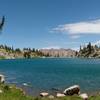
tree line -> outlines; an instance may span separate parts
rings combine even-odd
[[[26,58],[31,58],[33,56],[44,56],[44,55],[40,50],[33,48],[22,48],[24,49],[16,48],[14,49],[13,45],[12,47],[5,45],[0,45],[0,49],[2,49],[9,53],[23,54],[23,57]]]

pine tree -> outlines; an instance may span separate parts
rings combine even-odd
[[[89,45],[88,43],[87,47],[89,54],[91,53],[92,49],[91,43],[89,41]]]

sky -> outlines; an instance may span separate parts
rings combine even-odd
[[[93,44],[100,43],[100,0],[0,0],[0,19],[4,15],[6,19],[4,27],[1,33],[0,34],[0,44],[5,44],[11,46],[15,48],[21,48],[28,47],[41,49],[39,48],[67,48],[78,49],[80,45],[83,45],[89,42],[92,42]]]

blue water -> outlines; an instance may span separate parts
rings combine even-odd
[[[6,83],[15,84],[18,86],[19,86],[26,90],[26,92],[33,94],[37,94],[41,91],[52,91],[52,88],[55,88],[61,90],[65,89],[65,88],[70,86],[76,84],[80,85],[82,93],[83,92],[90,92],[99,91],[100,89],[100,59],[86,59],[68,58],[38,58],[36,59],[26,59],[8,60],[0,60],[0,73],[5,75],[6,77]],[[23,86],[23,83],[26,83],[30,86]]]

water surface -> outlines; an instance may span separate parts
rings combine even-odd
[[[26,59],[8,60],[0,60],[0,73],[5,75],[6,77],[6,83],[11,83],[21,87],[27,91],[28,91],[28,93],[35,95],[39,93],[41,91],[52,91],[53,87],[54,88],[61,90],[61,91],[67,87],[76,84],[80,85],[82,93],[83,92],[90,92],[99,91],[100,89],[100,59],[86,59],[68,58],[44,58],[46,59],[40,58],[36,58],[38,59]],[[30,86],[23,86],[23,83],[26,83]]]

